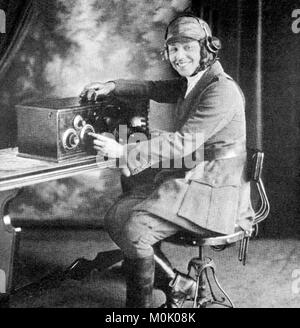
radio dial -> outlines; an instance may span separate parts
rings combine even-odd
[[[80,129],[86,125],[86,122],[81,115],[76,115],[73,121],[73,125],[75,129]]]
[[[77,135],[75,130],[73,129],[69,129],[63,134],[62,139],[63,147],[66,149],[70,150],[74,149],[79,145],[80,141],[79,137]]]

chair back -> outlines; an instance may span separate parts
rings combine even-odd
[[[260,206],[259,204],[258,210],[255,211],[254,226],[266,219],[268,215],[270,210],[270,206],[265,189],[262,178],[262,174],[264,158],[264,154],[262,151],[255,149],[247,149],[248,157],[247,166],[248,180],[252,181],[258,192]]]

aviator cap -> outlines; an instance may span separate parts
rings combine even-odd
[[[165,39],[167,44],[168,44],[184,40],[185,39],[191,39],[199,41],[213,36],[210,28],[206,22],[199,18],[191,16],[183,16],[174,19],[169,25],[166,31]]]

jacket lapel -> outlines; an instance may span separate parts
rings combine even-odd
[[[183,124],[185,123],[188,116],[193,107],[193,103],[198,99],[201,94],[205,89],[212,81],[216,77],[221,74],[224,74],[224,71],[220,63],[217,61],[212,65],[198,82],[185,99],[183,97],[185,96],[179,98],[177,103],[176,110],[176,130],[180,129]]]

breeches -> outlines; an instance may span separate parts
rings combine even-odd
[[[178,232],[181,228],[175,224],[150,213],[143,211],[134,211],[133,207],[143,200],[137,197],[129,196],[122,198],[114,204],[105,217],[105,228],[114,242],[120,247],[126,257],[133,259],[139,258],[143,258],[153,255],[153,250],[152,245]]]

